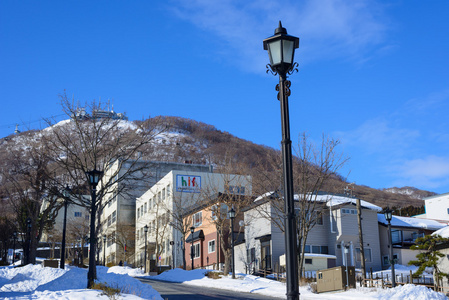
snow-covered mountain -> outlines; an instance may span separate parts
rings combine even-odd
[[[258,145],[234,136],[227,132],[220,131],[213,126],[193,120],[179,117],[159,116],[141,121],[120,120],[119,128],[124,131],[134,131],[144,124],[146,128],[158,127],[157,133],[153,138],[143,158],[153,160],[212,165],[217,172],[223,167],[231,165],[240,169],[234,169],[234,172],[243,172],[250,174],[262,168],[274,168],[267,161],[278,159],[280,155],[279,151],[263,145]],[[423,206],[423,197],[434,195],[432,192],[422,191],[412,187],[392,188],[380,190],[361,185],[355,185],[353,190],[355,196],[382,207],[389,206],[405,207],[410,205],[417,206]],[[43,135],[55,128],[60,127],[70,128],[72,121],[68,119],[55,124],[42,130],[27,131],[0,139],[0,161],[8,161],[11,149],[28,149],[30,142],[38,142]],[[337,174],[322,189],[332,193],[342,193],[347,183]]]

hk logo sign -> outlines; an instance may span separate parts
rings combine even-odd
[[[201,188],[201,176],[178,175],[177,175],[176,180],[176,191],[178,192],[182,192],[199,193]]]

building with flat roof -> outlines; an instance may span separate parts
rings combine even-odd
[[[109,188],[109,192],[104,195],[102,201],[105,205],[99,210],[100,218],[100,228],[98,234],[98,247],[97,257],[99,261],[103,262],[103,256],[107,263],[117,264],[121,261],[130,264],[134,263],[134,258],[136,215],[136,199],[140,197],[151,187],[161,180],[168,173],[174,170],[181,170],[185,172],[191,172],[195,171],[207,173],[212,172],[213,168],[207,165],[190,164],[171,162],[166,162],[138,160],[136,161],[118,162],[114,163],[110,169],[105,171],[103,182],[108,182],[110,176],[114,176],[117,178],[129,171],[130,168],[134,168],[134,172],[124,180],[115,183]],[[102,237],[106,237],[105,242]]]
[[[187,212],[193,207],[209,201],[221,193],[227,193],[243,195],[251,195],[251,177],[245,175],[225,174],[180,170],[172,170],[140,197],[137,200],[135,213],[136,217],[136,252],[135,263],[143,266],[145,259],[145,238],[147,242],[147,270],[151,271],[155,265],[183,266],[183,256],[186,236],[192,226],[197,227],[201,226],[206,215],[200,210],[186,220]],[[145,234],[145,225],[149,230]],[[186,258],[188,266],[189,258]]]

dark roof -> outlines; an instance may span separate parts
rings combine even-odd
[[[193,233],[193,242],[202,239],[200,240],[204,240],[204,235],[203,230],[198,230]],[[191,243],[192,241],[192,234],[188,234],[190,235],[186,238],[186,243]]]

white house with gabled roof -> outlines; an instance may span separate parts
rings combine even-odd
[[[354,266],[358,268],[361,266],[360,243],[359,243],[356,199],[340,195],[335,195],[324,193],[319,193],[310,200],[321,202],[317,209],[321,212],[321,217],[309,233],[306,242],[306,260],[304,266],[304,271],[315,270],[318,263],[322,269],[336,266],[345,265]],[[236,270],[251,272],[266,268],[274,270],[276,265],[280,263],[280,258],[285,252],[285,245],[284,234],[273,218],[267,217],[281,214],[272,203],[272,194],[266,194],[256,199],[253,206],[244,211],[245,244],[239,245],[238,256],[236,260]],[[381,268],[379,236],[377,214],[382,208],[368,202],[361,200],[362,214],[362,224],[366,265],[367,269],[380,270]],[[295,195],[295,201],[299,201],[299,197]],[[323,265],[323,258],[328,263]]]
[[[428,235],[446,226],[446,225],[434,220],[425,219],[410,217],[393,216],[391,221],[393,252],[393,258],[396,264],[407,265],[410,260],[415,260],[419,251],[410,249],[411,246],[415,244],[416,239],[425,235]],[[388,223],[385,218],[384,214],[378,214],[379,231],[382,261],[382,268],[387,270],[390,266],[390,251],[388,227]]]

